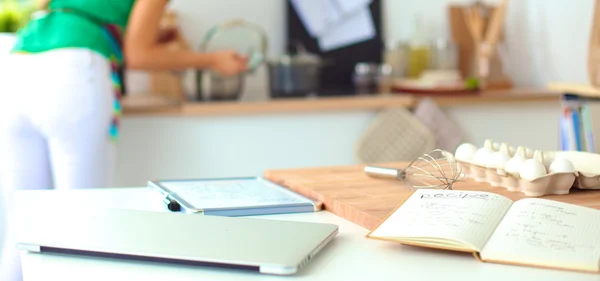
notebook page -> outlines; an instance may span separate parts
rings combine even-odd
[[[480,250],[488,239],[512,203],[508,198],[492,193],[473,191],[445,190],[435,190],[419,189],[413,195],[384,222],[368,236],[376,238],[416,238],[442,238],[465,242]]]
[[[594,209],[548,200],[531,198],[515,202],[488,242],[481,254],[482,259],[486,260],[579,270],[585,270],[598,271],[600,259],[600,211]]]
[[[311,201],[297,194],[273,184],[268,181],[253,179],[235,179],[231,180],[205,181],[165,181],[160,183],[178,196],[195,207],[204,209],[215,208],[254,207],[287,204],[313,204]]]

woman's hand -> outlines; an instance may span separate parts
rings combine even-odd
[[[242,56],[237,53],[238,52],[226,50],[224,51],[218,51],[211,53],[212,58],[212,62],[210,68],[219,74],[225,76],[232,76],[237,74],[247,69],[247,57]]]

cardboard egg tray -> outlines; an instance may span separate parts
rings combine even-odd
[[[600,168],[600,155],[583,152],[561,151],[550,151],[544,152],[545,162],[550,162],[556,157],[563,157],[570,160],[574,165],[577,171],[573,173],[550,173],[530,181],[508,173],[502,169],[489,168],[465,161],[458,161],[467,177],[471,178],[478,182],[484,182],[496,187],[503,187],[510,191],[523,193],[529,197],[538,197],[546,195],[564,195],[568,194],[572,188],[587,189],[600,189],[600,172],[590,172],[590,166],[597,169]],[[549,166],[545,163],[546,170]]]

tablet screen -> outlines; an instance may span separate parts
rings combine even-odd
[[[160,184],[178,197],[184,200],[195,208],[200,208],[202,209],[215,208],[253,207],[282,205],[301,204],[312,204],[312,201],[289,190],[264,179],[256,178],[249,179],[196,180],[176,181],[161,181]]]

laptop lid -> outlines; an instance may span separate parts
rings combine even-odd
[[[194,215],[187,214],[117,209],[80,209],[70,210],[62,208],[38,211],[33,208],[21,209],[17,222],[17,240],[19,248],[33,252],[70,254],[193,265],[227,267],[259,271],[266,274],[287,275],[294,274],[336,236],[339,227],[329,224],[283,221],[269,219]]]

